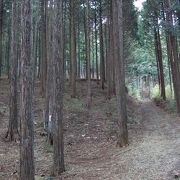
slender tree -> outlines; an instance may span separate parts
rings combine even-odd
[[[112,1],[113,5],[112,7],[113,13],[113,38],[114,46],[113,44],[114,50],[115,69],[116,81],[116,95],[117,99],[118,119],[118,130],[117,135],[118,133],[118,139],[117,143],[120,147],[124,146],[128,144],[128,139],[127,120],[127,116],[126,101],[125,82],[125,72],[124,68],[123,51],[123,24],[122,5],[122,0],[114,0]]]
[[[98,59],[98,31],[97,24],[98,26],[97,19],[97,11],[96,13],[97,9],[97,1],[95,1],[95,7],[96,7],[95,11],[96,9],[95,14],[95,44],[96,48],[95,46],[96,51],[95,49],[96,53],[95,52],[96,55],[96,76],[98,81],[99,79],[99,74]]]
[[[175,98],[177,106],[177,111],[180,116],[180,74],[179,63],[178,46],[177,39],[175,35],[171,30],[174,29],[173,20],[173,12],[171,9],[172,2],[169,0],[164,0],[164,4],[166,5],[166,21],[167,23],[172,29],[169,28],[167,30],[167,43],[168,51],[170,62],[172,74],[173,85],[174,89]]]
[[[0,0],[0,76],[1,78],[2,68],[2,41],[3,27],[3,0]]]
[[[157,59],[158,69],[159,73],[158,71],[160,82],[160,88],[161,92],[160,94],[164,101],[165,100],[166,100],[165,86],[164,75],[163,61],[162,52],[161,42],[159,29],[158,25],[154,27],[154,32],[155,46],[155,50]]]
[[[85,36],[86,50],[86,54],[87,70],[87,108],[89,108],[91,104],[91,72],[90,67],[91,69],[90,60],[90,31],[89,16],[89,0],[86,0],[85,18]]]
[[[53,166],[53,171],[54,175],[58,175],[62,173],[65,169],[64,164],[64,152],[63,131],[63,101],[64,81],[64,71],[63,50],[63,0],[55,0],[54,3],[54,10],[53,31],[53,66],[54,74],[53,72],[54,79],[53,84],[54,82],[54,94],[53,115],[53,146],[54,150],[53,157],[54,161]]]
[[[100,30],[99,34],[100,38],[100,67],[101,81],[101,85],[102,89],[106,88],[104,87],[105,79],[105,65],[104,50],[104,44],[103,31],[103,27],[102,20],[103,22],[102,15],[102,0],[100,0],[100,9],[99,7],[100,11],[99,13],[100,23]]]
[[[43,98],[45,95],[46,86],[47,72],[47,51],[46,30],[47,30],[46,26],[47,10],[47,5],[46,1],[48,0],[40,0],[40,14],[41,18],[40,25],[40,59],[41,57],[40,62],[41,68],[40,66],[41,74],[41,91]]]
[[[70,60],[71,70],[70,74],[71,73],[70,77],[71,87],[72,88],[71,97],[73,97],[73,99],[76,95],[76,67],[75,58],[76,60],[75,51],[75,21],[74,16],[75,8],[75,4],[74,0],[70,0]]]
[[[11,29],[11,38],[10,57],[10,91],[11,89],[10,96],[10,114],[8,131],[6,137],[8,140],[12,141],[16,141],[19,139],[18,124],[18,105],[17,100],[18,102],[17,81],[17,76],[18,62],[16,48],[17,48],[16,43],[16,33],[17,35],[16,26],[17,23],[16,18],[16,0],[13,0],[12,3],[12,10]]]
[[[20,180],[34,180],[35,171],[34,164],[34,130],[33,123],[32,110],[33,88],[33,73],[32,69],[31,50],[31,0],[22,0],[21,3],[21,35],[22,33],[21,40],[21,70],[20,101],[20,108],[21,126],[21,130],[20,151]]]

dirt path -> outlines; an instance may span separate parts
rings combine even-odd
[[[81,152],[79,152],[74,149],[75,153],[68,157],[68,167],[66,172],[63,176],[63,179],[84,180],[112,180],[142,180],[140,179],[149,180],[170,180],[174,179],[174,171],[180,171],[180,120],[172,115],[169,115],[165,112],[157,107],[151,102],[146,102],[141,105],[141,107],[143,118],[142,124],[129,130],[130,146],[120,149],[118,149],[113,142],[104,142],[96,144],[88,144],[84,143],[81,147]]]
[[[54,179],[61,180],[63,179],[68,180],[174,180],[174,171],[180,172],[180,119],[174,115],[170,115],[157,107],[151,102],[144,102],[141,104],[132,99],[128,98],[128,114],[130,115],[128,127],[129,133],[129,146],[119,149],[116,145],[116,138],[114,133],[116,129],[116,104],[114,99],[110,101],[105,99],[104,92],[97,91],[97,87],[95,86],[93,97],[93,103],[91,111],[88,118],[83,104],[86,100],[86,87],[83,91],[85,95],[78,99],[72,100],[67,94],[65,97],[65,112],[64,116],[65,128],[65,155],[66,171],[62,176]],[[17,180],[19,172],[19,145],[15,143],[4,142],[2,137],[7,132],[8,118],[8,92],[9,86],[7,81],[0,81],[0,169],[0,180]],[[43,105],[43,99],[40,97],[38,88],[37,88],[35,105],[35,152],[36,180],[45,180],[54,178],[47,178],[51,175],[52,159],[52,147],[47,146],[46,137],[40,135],[43,131],[41,124],[41,113]],[[80,86],[81,92],[83,87],[87,86]]]

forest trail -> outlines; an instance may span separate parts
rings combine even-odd
[[[94,147],[93,144],[85,146],[83,151],[81,148],[82,153],[76,154],[76,156],[71,157],[71,162],[69,162],[70,168],[64,175],[62,179],[85,180],[121,180],[119,179],[126,180],[170,180],[174,179],[175,173],[180,171],[180,122],[178,118],[168,114],[159,108],[155,106],[152,102],[145,102],[141,104],[142,117],[142,124],[129,130],[130,145],[121,149],[117,148],[114,143],[110,144],[103,142],[99,145]],[[92,153],[84,153],[87,151]]]
[[[115,135],[116,125],[116,115],[115,111],[116,107],[115,99],[109,100],[104,99],[105,93],[98,90],[98,92],[95,84],[93,94],[92,108],[87,119],[87,112],[82,104],[86,101],[86,94],[82,95],[79,99],[71,99],[66,93],[65,98],[65,110],[64,114],[65,130],[65,164],[66,170],[61,177],[53,178],[56,180],[173,180],[175,172],[180,172],[180,119],[174,114],[169,114],[156,106],[153,102],[136,102],[133,98],[128,98],[128,110],[130,115],[128,124],[129,136],[129,146],[122,148],[116,147],[116,139]],[[0,146],[0,180],[16,180],[19,173],[19,145],[15,143],[4,142],[2,138],[7,131],[8,119],[8,90],[9,88],[8,81],[0,81],[1,88],[0,91]],[[52,161],[52,149],[47,146],[46,136],[42,136],[43,130],[41,123],[41,115],[43,104],[43,100],[39,95],[39,88],[36,88],[36,96],[34,104],[35,116],[35,148],[36,180],[47,180],[51,173]],[[82,92],[86,92],[86,86],[82,85],[80,89]]]

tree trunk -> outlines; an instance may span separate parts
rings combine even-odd
[[[33,89],[32,84],[33,86],[33,73],[32,69],[31,50],[31,0],[22,0],[21,5],[21,31],[22,35],[21,40],[21,86],[20,105],[21,127],[21,131],[20,152],[20,180],[34,180],[35,171],[34,164],[34,129],[33,124],[32,109]]]
[[[46,84],[47,70],[47,48],[46,41],[47,43],[46,38],[46,20],[47,6],[46,8],[47,3],[45,2],[48,0],[41,0],[40,3],[40,13],[41,17],[40,28],[40,45],[41,59],[40,64],[41,62],[41,93],[44,98],[45,94]]]
[[[53,83],[53,68],[52,53],[51,55],[52,49],[52,18],[53,8],[52,0],[51,0],[49,5],[50,9],[49,19],[47,24],[49,24],[47,34],[47,41],[48,39],[47,48],[48,52],[47,53],[47,74],[46,91],[45,108],[45,129],[47,130],[48,134],[48,142],[49,144],[53,144],[52,129],[52,122],[48,122],[50,121],[50,117],[52,117],[52,105]]]
[[[170,29],[168,29],[167,34],[168,37],[167,38],[168,42],[167,40],[168,51],[170,62],[172,74],[173,85],[174,89],[175,98],[177,106],[177,111],[180,116],[180,72],[179,67],[178,54],[177,47],[176,38],[173,34]],[[172,11],[169,10],[171,6],[171,2],[172,1],[168,0],[163,1],[166,2],[163,4],[166,4],[166,18],[167,24],[171,24],[169,25],[173,26],[173,16]]]
[[[87,91],[87,108],[90,108],[91,104],[91,75],[90,66],[91,68],[90,61],[90,35],[89,20],[89,0],[86,0],[86,5],[85,20],[85,34],[86,50],[86,54],[87,70],[87,88],[88,86]]]
[[[102,0],[100,0],[100,65],[101,81],[101,85],[102,89],[106,88],[104,87],[105,79],[105,67],[104,52],[104,47],[103,32],[102,17]]]
[[[159,31],[159,27],[154,27],[154,31],[155,43],[156,55],[159,68],[157,69],[159,69],[160,85],[161,94],[160,94],[164,101],[165,100],[166,100],[165,88],[164,73],[163,67],[162,52],[161,43]]]
[[[77,34],[78,38],[78,78],[81,79],[81,53],[80,55],[81,51],[81,41],[80,37],[81,39],[80,34],[80,23],[78,20],[78,34],[77,32],[78,36]]]
[[[16,41],[16,19],[16,0],[13,0],[12,3],[12,8],[11,31],[11,38],[10,57],[10,91],[11,89],[10,96],[10,112],[9,125],[7,134],[6,138],[11,141],[15,141],[19,140],[18,123],[18,104],[17,99],[18,101],[17,83],[17,74],[18,62],[16,50],[17,50]]]
[[[54,162],[53,163],[53,174],[55,175],[59,175],[65,170],[64,163],[64,151],[63,130],[63,101],[64,81],[64,70],[63,49],[63,1],[61,0],[56,0],[54,1],[54,5],[53,36],[53,68],[54,74],[53,72],[54,77],[53,84],[54,92],[53,117],[53,149],[54,147],[53,158]]]
[[[107,48],[107,61],[106,59],[107,63],[107,86],[108,88],[107,92],[108,92],[107,94],[109,100],[114,93],[115,95],[114,90],[115,88],[113,86],[114,82],[113,84],[114,65],[113,50],[113,35],[112,18],[112,1],[110,1],[109,8],[108,25],[107,24],[108,31],[107,35],[108,39]]]
[[[99,79],[99,73],[98,60],[98,35],[97,22],[97,14],[95,11],[95,36],[96,50],[96,73],[97,83]]]
[[[2,70],[2,42],[3,28],[3,0],[0,0],[0,76],[1,78]]]
[[[126,102],[125,83],[125,72],[124,68],[123,51],[123,27],[122,4],[122,0],[113,0],[113,8],[112,6],[113,12],[113,28],[114,54],[115,65],[116,85],[117,107],[118,111],[118,130],[117,134],[118,136],[118,140],[117,142],[118,146],[122,147],[128,144],[128,139],[127,120],[127,115]]]
[[[70,77],[71,87],[72,88],[71,97],[74,98],[76,97],[76,71],[75,54],[75,30],[74,13],[74,6],[75,8],[74,0],[70,0],[70,60],[71,70],[70,74],[71,73]]]

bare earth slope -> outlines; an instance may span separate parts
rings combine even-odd
[[[116,125],[115,121],[117,115],[115,111],[116,105],[114,100],[106,100],[104,92],[97,90],[96,83],[93,90],[92,109],[88,111],[83,107],[86,100],[86,84],[80,88],[81,94],[84,93],[79,99],[71,99],[67,93],[65,96],[65,112],[64,116],[65,128],[65,156],[66,170],[61,177],[50,178],[52,163],[52,147],[47,146],[46,138],[43,134],[43,129],[41,125],[41,114],[44,100],[39,96],[39,88],[36,88],[36,92],[34,105],[35,115],[35,153],[36,175],[36,180],[46,180],[55,179],[59,180],[63,179],[68,180],[173,180],[176,172],[180,173],[180,119],[174,115],[170,115],[157,107],[151,102],[143,102],[141,103],[128,99],[128,103],[129,121],[128,125],[129,135],[129,146],[122,148],[116,147],[116,139],[115,135]],[[19,145],[15,143],[5,142],[3,137],[7,130],[8,120],[8,96],[9,86],[7,80],[0,80],[0,169],[0,180],[17,180],[19,172]]]
[[[158,108],[151,102],[144,102],[141,107],[143,116],[143,121],[141,127],[140,126],[136,129],[130,130],[130,145],[122,149],[115,148],[114,144],[103,144],[103,143],[94,149],[91,145],[87,148],[93,149],[91,154],[81,155],[85,158],[77,157],[73,157],[73,161],[76,162],[70,171],[66,171],[67,175],[64,175],[64,179],[78,179],[76,180],[84,179],[105,180],[103,179],[112,180],[143,180],[170,180],[174,179],[174,174],[180,171],[180,121],[175,117],[169,115],[162,110]]]

